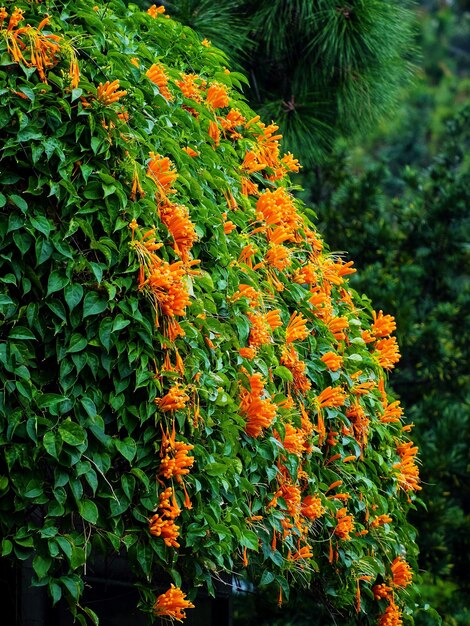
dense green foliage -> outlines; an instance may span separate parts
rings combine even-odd
[[[25,19],[11,3],[0,17],[0,124],[1,376],[0,417],[0,522],[3,558],[32,561],[35,585],[47,587],[54,602],[66,596],[81,625],[99,618],[80,603],[87,565],[98,554],[125,554],[142,588],[143,607],[150,612],[164,572],[194,600],[199,585],[212,590],[213,579],[225,572],[245,572],[248,579],[288,598],[290,588],[309,587],[329,610],[369,625],[386,611],[413,623],[409,565],[415,558],[414,531],[405,519],[419,485],[414,448],[401,423],[401,410],[384,389],[386,374],[397,361],[393,319],[372,314],[367,300],[348,288],[349,263],[326,249],[311,222],[310,210],[293,198],[288,172],[298,168],[291,155],[281,156],[275,127],[260,123],[238,93],[244,76],[227,71],[223,53],[201,42],[194,32],[154,10],[151,15],[117,1],[95,7],[87,0],[25,6]],[[180,616],[163,602],[170,597],[161,593],[153,609],[158,616]]]
[[[356,0],[339,5],[335,0],[265,0],[252,2],[248,0],[226,0],[215,3],[207,0],[184,0],[175,2],[165,2],[172,14],[235,58],[241,61],[250,81],[250,88],[247,92],[251,105],[262,114],[267,123],[273,118],[280,124],[286,147],[294,152],[305,166],[322,161],[338,137],[357,135],[374,126],[380,117],[394,108],[399,90],[410,78],[415,54],[412,35],[413,14],[406,3],[401,1]]]

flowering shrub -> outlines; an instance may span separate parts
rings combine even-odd
[[[288,598],[290,586],[320,585],[336,607],[371,622],[400,624],[412,575],[406,559],[414,560],[413,533],[405,517],[419,484],[415,446],[408,440],[399,404],[386,394],[385,378],[399,358],[392,317],[374,312],[347,285],[353,264],[327,250],[303,205],[294,198],[287,174],[300,168],[296,159],[281,152],[276,124],[264,125],[245,104],[239,90],[246,79],[226,69],[223,55],[154,6],[146,13],[117,2],[95,6],[84,0],[66,3],[45,17],[48,4],[1,8],[1,150],[0,240],[2,332],[7,341],[0,344],[2,473],[0,518],[3,557],[33,558],[34,584],[47,585],[54,602],[65,596],[82,624],[99,617],[79,604],[86,562],[98,551],[125,552],[142,584],[144,604],[158,616],[183,619],[202,583],[212,592],[215,575],[233,571]],[[168,591],[156,595],[155,571],[165,569],[174,582]]]

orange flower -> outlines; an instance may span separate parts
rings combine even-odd
[[[214,142],[216,148],[219,145],[220,141],[220,130],[216,122],[210,120],[209,124],[208,133],[210,137]]]
[[[181,74],[181,80],[176,80],[175,83],[179,88],[182,92],[183,96],[196,102],[201,102],[202,100],[201,89],[204,87],[205,83],[198,75],[194,74]]]
[[[235,140],[242,138],[242,134],[235,129],[241,126],[245,123],[245,119],[238,110],[232,109],[225,118],[221,117],[219,119],[224,133],[229,132],[231,138]]]
[[[246,423],[245,432],[250,436],[255,438],[259,436],[264,428],[269,427],[276,416],[277,408],[272,402],[270,398],[261,398],[265,392],[264,387],[264,381],[261,374],[257,373],[249,377],[250,391],[242,388],[241,395],[240,413],[246,418]]]
[[[281,162],[287,169],[288,170],[294,172],[299,172],[300,168],[302,167],[299,162],[298,159],[294,158],[292,154],[289,152],[282,157]]]
[[[10,18],[9,25],[8,23],[7,31],[10,31],[18,26],[19,23],[25,19],[23,15],[24,14],[24,10],[16,7],[15,8]],[[4,11],[5,11],[4,7],[2,7]]]
[[[167,431],[163,433],[160,454],[161,461],[158,475],[168,480],[174,477],[181,484],[183,481],[182,476],[189,474],[190,470],[194,463],[194,457],[187,456],[189,452],[195,448],[192,444],[187,444],[183,442],[175,440],[175,427],[173,423],[173,429],[171,434]]]
[[[295,311],[291,316],[286,328],[286,344],[292,343],[297,340],[303,340],[309,336],[310,332],[306,325],[307,321],[302,314]]]
[[[380,415],[380,421],[383,423],[394,423],[399,422],[403,414],[403,409],[400,405],[400,401],[397,400],[389,404],[386,398],[383,404],[384,410],[382,415]]]
[[[183,147],[182,150],[191,157],[195,157],[199,156],[199,153],[190,147],[188,145],[187,147]]]
[[[386,514],[381,514],[383,515],[377,516],[370,522],[370,526],[373,528],[377,528],[384,525],[389,523],[392,522],[392,518]]]
[[[147,70],[146,75],[150,81],[157,85],[161,95],[168,101],[172,101],[173,97],[168,88],[168,78],[165,72],[165,67],[161,64],[154,64]]]
[[[322,504],[321,500],[318,496],[308,495],[302,500],[301,507],[301,512],[303,516],[308,518],[312,521],[319,518],[325,513],[326,509]]]
[[[259,195],[258,186],[247,178],[242,176],[241,181],[241,193],[246,196],[252,195],[255,196]]]
[[[271,245],[269,248],[265,258],[268,265],[280,271],[282,271],[288,267],[291,263],[290,253],[289,249],[282,245]]]
[[[347,395],[341,387],[331,388],[333,387],[329,386],[321,392],[317,397],[317,401],[320,408],[325,407],[336,407],[343,406],[346,400]]]
[[[258,304],[261,297],[260,293],[251,286],[246,284],[239,284],[239,289],[235,292],[231,298],[231,301],[234,302],[238,300],[243,297],[248,299],[251,307],[255,307]]]
[[[352,515],[347,515],[347,511],[346,507],[342,507],[344,508],[339,509],[336,514],[337,524],[333,533],[341,539],[350,540],[350,534],[354,528],[354,519]]]
[[[371,331],[373,335],[377,338],[382,338],[387,336],[391,334],[396,329],[396,325],[394,317],[390,315],[386,315],[384,316],[382,311],[380,310],[378,314],[374,311],[372,312],[373,318],[373,323],[371,327]]]
[[[333,335],[337,341],[343,341],[346,339],[346,335],[344,332],[345,329],[349,327],[348,320],[344,317],[332,317],[327,323],[328,328]]]
[[[248,347],[244,347],[239,350],[239,352],[240,356],[249,360],[252,360],[256,355],[256,350],[253,348]]]
[[[390,604],[386,609],[384,614],[380,618],[377,626],[402,626],[403,622],[401,618],[401,612],[397,605],[390,598]]]
[[[331,257],[325,257],[321,265],[321,269],[325,280],[334,285],[340,285],[344,282],[342,277],[349,274],[355,273],[356,269],[352,268],[353,260],[346,263],[340,259],[336,260]]]
[[[247,313],[247,316],[251,324],[251,328],[249,338],[249,343],[250,347],[256,348],[260,346],[271,342],[271,331],[283,324],[280,318],[280,311],[277,309],[264,314],[256,311]]]
[[[214,109],[226,107],[229,105],[229,99],[226,87],[218,83],[214,82],[209,87],[206,94],[206,102],[211,109]]]
[[[169,391],[166,395],[161,398],[155,399],[155,402],[161,411],[165,412],[172,411],[185,408],[186,405],[190,398],[185,392],[184,390],[180,388],[179,384],[175,384]]]
[[[350,421],[353,428],[354,436],[356,440],[362,448],[366,445],[367,441],[370,421],[366,414],[364,409],[356,399],[354,403],[347,409],[346,416]]]
[[[391,565],[392,577],[393,577],[391,585],[395,587],[405,588],[410,585],[412,581],[413,573],[410,566],[407,561],[400,556],[395,558]]]
[[[249,174],[256,173],[254,172],[260,171],[266,168],[267,164],[259,161],[259,155],[251,151],[246,152],[244,160],[241,167],[245,171]]]
[[[302,547],[295,553],[290,557],[290,560],[295,561],[299,560],[300,559],[306,559],[311,558],[313,557],[313,553],[311,547],[308,545],[306,545]]]
[[[421,486],[419,484],[419,470],[416,464],[415,459],[418,451],[418,447],[414,446],[412,441],[397,443],[397,452],[401,459],[399,463],[394,464],[393,468],[397,471],[398,486],[407,491],[416,491],[421,490]]]
[[[175,246],[175,251],[179,254],[183,261],[189,260],[189,253],[197,237],[194,224],[190,219],[188,209],[182,205],[175,205],[168,203],[163,206],[160,211],[160,216],[173,238]]]
[[[389,598],[391,598],[393,592],[392,588],[384,583],[382,583],[373,586],[372,590],[375,600],[379,600]]]
[[[285,423],[285,432],[283,440],[277,431],[274,432],[274,436],[278,441],[282,441],[284,447],[289,453],[301,456],[304,450],[304,443],[305,437],[303,431],[294,427],[289,423]]]
[[[264,315],[267,323],[270,327],[273,330],[283,325],[280,316],[280,309],[276,309],[271,311]]]
[[[341,368],[343,364],[343,358],[331,351],[326,353],[322,356],[321,361],[324,362],[328,369],[334,372]]]
[[[159,497],[159,503],[156,514],[149,520],[149,531],[153,536],[162,537],[165,544],[169,547],[179,548],[180,546],[176,540],[179,535],[179,527],[175,525],[174,520],[180,515],[181,511],[178,506],[174,494],[173,490],[171,487],[164,490]],[[170,498],[172,498],[172,502],[170,504]]]
[[[113,103],[118,101],[119,99],[127,94],[127,91],[117,91],[119,88],[119,80],[116,80],[112,82],[106,81],[104,84],[100,83],[97,89],[97,100],[103,104],[104,106],[108,106]]]
[[[298,240],[297,231],[303,224],[302,218],[298,214],[293,199],[284,188],[280,187],[273,191],[266,190],[262,193],[257,201],[256,208],[259,219],[264,221],[267,227],[283,226],[287,235],[290,240],[294,241]]]
[[[163,195],[170,193],[175,193],[175,189],[171,189],[171,184],[175,181],[178,175],[171,160],[167,157],[150,152],[149,155],[151,159],[148,165],[148,170],[147,175],[155,181]]]
[[[237,228],[237,226],[231,221],[226,221],[223,226],[224,230],[224,233],[227,235]]]
[[[157,7],[154,3],[147,11],[147,12],[151,17],[156,18],[160,15],[164,13],[165,13],[165,7],[163,6],[159,6]]]
[[[399,347],[398,347],[396,337],[391,337],[377,341],[375,348],[378,353],[378,361],[380,365],[386,369],[393,369],[395,365],[400,359]]]
[[[171,584],[171,588],[157,598],[153,608],[154,614],[161,617],[169,617],[181,621],[186,618],[185,609],[194,608],[194,606],[190,601],[186,600],[186,594],[181,591],[181,589]]]
[[[305,373],[306,369],[306,364],[299,357],[293,346],[289,346],[284,348],[281,355],[281,364],[292,372],[294,385],[301,393],[305,393],[311,388],[311,384]]]
[[[206,38],[204,38],[201,43],[203,46],[208,48],[211,47],[211,41]]]

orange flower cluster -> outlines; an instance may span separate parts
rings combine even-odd
[[[379,618],[378,626],[402,626],[403,622],[401,618],[402,614],[399,608],[391,598],[389,605],[386,609],[384,614]]]
[[[400,355],[396,337],[388,337],[390,338],[381,339],[376,343],[375,347],[378,354],[378,361],[381,366],[386,369],[393,369],[395,365],[400,359]]]
[[[302,314],[295,311],[291,316],[289,321],[286,327],[286,344],[292,343],[297,340],[303,340],[309,336],[310,332],[306,326],[307,321]]]
[[[374,311],[372,312],[373,318],[373,323],[371,327],[371,333],[377,338],[383,338],[388,336],[392,334],[396,329],[396,325],[394,317],[390,315],[383,315],[383,312],[380,310],[378,314]]]
[[[343,276],[351,274],[356,272],[356,268],[352,268],[353,260],[346,263],[341,259],[336,259],[333,257],[323,257],[319,266],[324,280],[333,285],[340,286],[344,281]]]
[[[329,386],[321,392],[317,397],[317,401],[319,408],[328,407],[336,407],[343,406],[346,400],[347,396],[346,392],[340,387],[333,388]]]
[[[410,566],[405,559],[399,556],[394,559],[391,565],[392,577],[392,586],[395,587],[405,588],[410,585],[412,581],[413,573]]]
[[[150,152],[149,155],[151,159],[148,165],[148,170],[147,175],[155,181],[159,189],[161,196],[165,199],[167,194],[176,192],[171,186],[178,176],[175,168],[174,170],[174,165],[169,158]]]
[[[202,102],[202,91],[205,87],[205,81],[201,79],[198,75],[194,74],[187,74],[181,73],[181,80],[176,80],[175,83],[179,88],[182,92],[183,96],[196,102]]]
[[[416,491],[421,490],[421,486],[419,484],[419,470],[416,464],[416,456],[418,451],[418,447],[414,445],[412,441],[397,443],[397,452],[401,459],[401,461],[393,466],[397,472],[398,486],[407,491]]]
[[[164,14],[165,12],[165,7],[163,6],[159,6],[157,7],[154,3],[147,11],[148,14],[155,19],[156,18],[160,15]]]
[[[350,534],[354,529],[354,519],[352,515],[347,515],[347,511],[346,507],[343,507],[338,510],[336,514],[337,524],[334,531],[334,534],[341,539],[346,540],[350,540]]]
[[[298,159],[294,158],[294,156],[289,152],[282,157],[281,162],[286,168],[288,171],[295,172],[299,172],[300,168],[302,167],[300,164]]]
[[[242,298],[247,298],[251,307],[256,307],[259,303],[261,297],[260,293],[251,286],[246,284],[240,283],[238,289],[231,298],[231,301],[234,302]]]
[[[298,236],[297,231],[303,224],[302,218],[299,215],[295,206],[292,198],[282,186],[273,191],[265,190],[260,196],[257,202],[256,207],[258,218],[264,222],[266,228],[271,229],[277,226],[283,226],[283,241],[298,241]],[[275,243],[280,243],[279,238]]]
[[[107,81],[103,84],[101,82],[97,88],[97,100],[105,106],[108,106],[118,101],[123,96],[127,95],[127,91],[123,90],[118,92],[119,86],[119,79],[111,82]]]
[[[219,117],[220,124],[224,132],[224,135],[229,134],[231,139],[235,140],[242,139],[242,134],[236,129],[244,125],[246,120],[239,111],[235,109],[231,109],[226,117]]]
[[[170,486],[162,492],[159,497],[159,502],[157,512],[149,521],[149,531],[153,536],[162,537],[165,544],[169,547],[179,548],[180,544],[176,541],[179,535],[179,527],[175,525],[174,520],[180,515],[181,511],[178,506],[174,494],[173,490]],[[170,497],[172,500],[170,504]]]
[[[271,331],[283,324],[280,318],[280,311],[277,309],[264,314],[257,311],[246,313],[251,325],[251,328],[249,338],[249,343],[250,347],[257,348],[263,345],[270,343],[271,339]]]
[[[171,101],[173,100],[173,96],[168,88],[168,84],[169,80],[165,72],[164,66],[161,64],[154,64],[147,70],[146,75],[150,81],[154,83],[158,88],[161,94],[166,100]]]
[[[373,586],[372,590],[375,600],[379,600],[384,599],[391,598],[393,591],[391,587],[384,583],[382,583]]]
[[[383,515],[377,516],[370,522],[370,526],[373,528],[377,528],[389,523],[392,522],[392,518],[386,514],[381,514]]]
[[[290,250],[281,244],[275,244],[270,246],[266,254],[265,259],[268,266],[276,269],[280,271],[284,270],[291,265]]]
[[[173,239],[175,251],[185,263],[189,260],[189,254],[192,247],[197,238],[194,224],[190,219],[188,210],[185,206],[169,203],[165,203],[160,208],[160,216],[162,221],[168,229]]]
[[[23,10],[16,7],[11,15],[7,28],[3,33],[6,40],[8,53],[10,54],[14,62],[20,63],[26,67],[36,67],[40,80],[46,83],[46,70],[55,66],[58,60],[57,56],[61,49],[60,44],[62,38],[53,34],[42,34],[41,30],[50,22],[49,17],[44,18],[36,28],[29,25],[17,28],[24,19]],[[0,28],[2,28],[4,20],[9,16],[7,12],[3,6],[0,10]]]
[[[161,398],[155,399],[155,402],[160,410],[164,412],[174,411],[180,409],[184,409],[186,405],[190,398],[178,383],[172,387],[166,395]]]
[[[349,420],[353,428],[354,436],[362,449],[365,446],[368,438],[369,426],[370,421],[364,409],[357,400],[346,410],[346,416]]]
[[[214,82],[207,88],[206,98],[206,102],[210,109],[214,110],[214,109],[227,107],[229,104],[229,97],[227,91],[227,89],[224,85]]]
[[[158,597],[154,605],[153,610],[154,614],[161,617],[167,617],[181,621],[186,618],[185,609],[194,608],[194,606],[190,601],[186,600],[186,594],[179,588],[171,584],[170,589]]]
[[[274,432],[274,435],[278,441],[282,441],[284,447],[288,452],[296,455],[301,456],[304,450],[305,442],[305,436],[303,430],[294,427],[289,423],[285,423],[285,432],[283,440],[277,431]]]
[[[292,373],[294,386],[300,393],[306,393],[311,387],[311,383],[305,374],[306,368],[306,363],[300,359],[298,354],[292,345],[284,348],[281,354],[280,362]]]
[[[318,496],[308,495],[302,500],[301,505],[301,512],[303,516],[308,518],[312,521],[319,518],[324,514],[326,509],[322,504],[321,500]]]
[[[162,441],[160,451],[161,462],[158,474],[160,478],[169,480],[173,478],[183,487],[185,498],[184,504],[187,509],[191,509],[192,507],[186,487],[183,479],[190,471],[194,463],[194,457],[188,456],[188,452],[194,449],[194,446],[180,441],[176,441],[175,424],[173,421],[173,426],[171,434],[167,431],[162,431]]]
[[[261,433],[264,428],[268,428],[272,423],[276,416],[277,408],[272,402],[270,398],[262,397],[265,393],[264,385],[264,381],[261,374],[257,373],[249,377],[250,391],[242,388],[241,395],[240,413],[246,418],[246,424],[245,431],[249,436],[257,438]]]
[[[327,368],[334,372],[341,368],[343,364],[343,358],[335,353],[330,351],[326,353],[321,357],[321,361],[327,366]]]
[[[211,120],[209,123],[208,129],[208,133],[209,137],[213,140],[214,144],[214,148],[215,147],[219,146],[221,134],[220,129],[218,125],[215,121]]]

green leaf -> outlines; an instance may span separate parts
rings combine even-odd
[[[107,303],[98,293],[94,292],[88,292],[85,297],[83,307],[83,318],[93,315],[101,314],[107,307]]]
[[[96,504],[90,500],[79,500],[77,503],[79,512],[82,518],[92,524],[96,524],[98,517],[99,513]]]
[[[51,273],[49,277],[48,284],[47,292],[46,296],[56,292],[63,289],[67,285],[69,281],[67,277],[63,275],[60,271],[56,270]]]
[[[43,444],[46,451],[57,460],[60,450],[60,446],[57,441],[56,436],[52,431],[48,431],[43,438]]]
[[[137,447],[135,442],[132,438],[128,437],[123,440],[116,439],[115,442],[116,447],[121,454],[131,463],[134,458],[137,451]]]
[[[283,366],[279,366],[274,369],[273,374],[278,376],[283,380],[288,382],[292,382],[293,380],[293,376],[291,371],[285,367]]]
[[[44,578],[47,574],[49,570],[53,560],[49,557],[45,558],[39,555],[36,555],[33,560],[33,568],[39,580],[40,579]]]
[[[228,469],[228,464],[213,462],[215,463],[210,463],[205,466],[204,471],[204,472],[210,476],[218,476],[222,475],[226,473]]]
[[[240,542],[243,546],[253,550],[258,551],[258,537],[255,532],[246,529],[242,529]]]
[[[26,201],[21,197],[15,194],[11,194],[9,197],[10,201],[12,202],[25,214],[28,209],[28,205]]]
[[[8,336],[9,339],[31,340],[35,340],[36,338],[32,331],[25,327],[19,326],[15,326]]]
[[[264,586],[268,585],[275,580],[275,576],[268,570],[264,570],[260,580],[260,586]]]
[[[82,351],[87,345],[87,340],[78,333],[74,333],[71,338],[69,348],[67,349],[67,353],[74,353]]]
[[[81,300],[83,296],[83,289],[82,285],[77,283],[73,284],[70,284],[65,288],[64,293],[65,299],[71,312],[78,305]]]
[[[74,446],[78,446],[84,443],[86,435],[84,430],[77,424],[71,421],[68,417],[59,427],[58,431],[63,441],[68,444]]]

